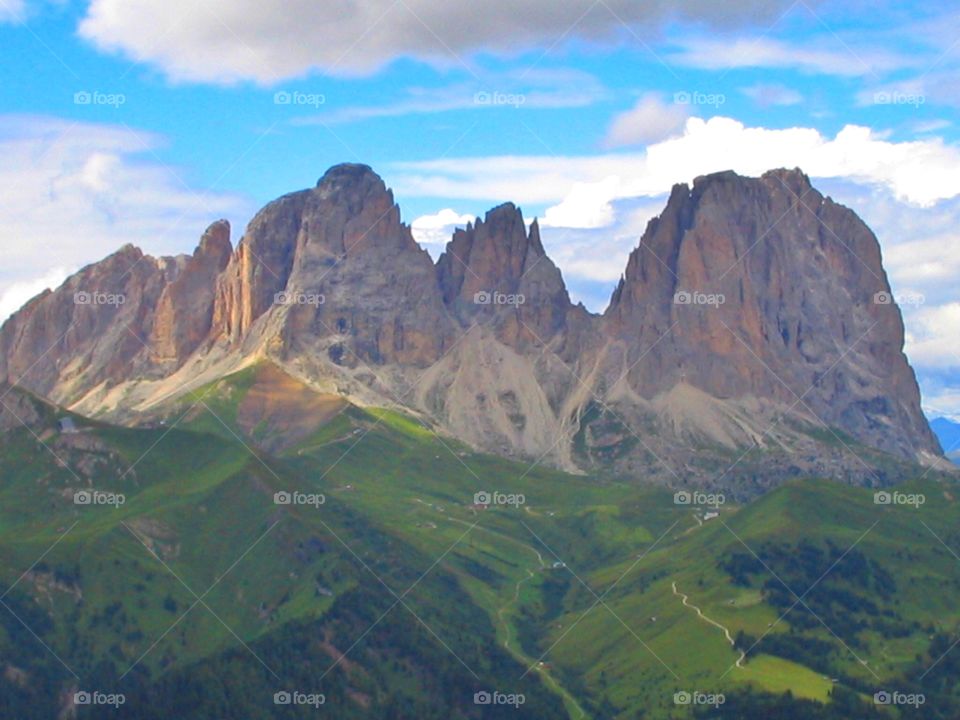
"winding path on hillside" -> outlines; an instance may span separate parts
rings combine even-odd
[[[515,651],[510,647],[510,625],[505,618],[504,615],[508,608],[518,604],[521,585],[536,577],[535,573],[526,568],[527,577],[520,580],[515,584],[515,590],[513,598],[511,602],[505,604],[498,609],[497,614],[499,619],[504,627],[506,637],[503,642],[505,649],[512,653]]]
[[[704,621],[720,629],[724,634],[726,639],[731,646],[736,649],[735,641],[728,628],[716,621],[705,615],[700,608],[689,603],[688,596],[678,590],[676,582],[673,580],[672,585],[673,594],[680,597],[683,605],[696,611],[697,615]],[[740,650],[740,655],[735,664],[736,668],[743,668],[743,662],[746,657],[746,653]]]
[[[519,601],[520,589],[523,584],[536,577],[536,573],[528,568],[523,568],[528,575],[517,582],[511,599],[497,609],[496,614],[504,631],[505,639],[503,643],[506,650],[520,663],[535,670],[549,688],[561,696],[567,709],[572,711],[571,718],[576,717],[576,720],[589,720],[589,717],[573,695],[557,679],[553,677],[547,668],[532,658],[526,655],[520,647],[514,648],[509,643],[511,635],[511,624],[506,615],[507,611]],[[536,555],[541,571],[548,567],[541,554],[536,548],[501,532],[472,523],[446,514],[444,519],[467,526],[491,535],[520,547]],[[436,506],[419,498],[413,500],[436,511]]]

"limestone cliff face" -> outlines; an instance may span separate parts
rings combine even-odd
[[[177,262],[161,262],[145,256],[133,246],[126,246],[104,260],[81,270],[54,292],[44,291],[4,323],[0,336],[0,368],[4,380],[60,402],[71,402],[101,383],[118,382],[149,369],[152,364],[145,343],[150,334],[154,314],[164,287],[178,272]]]
[[[443,307],[429,255],[415,242],[408,227],[402,223],[391,192],[370,168],[360,165],[340,165],[327,172],[314,189],[291,194],[266,206],[254,219],[219,282],[213,332],[236,343],[244,340],[257,320],[269,314],[279,327],[281,348],[286,355],[310,348],[317,349],[316,339],[325,340],[325,352],[334,364],[348,366],[395,363],[424,367],[440,357],[454,329]]]
[[[726,172],[696,179],[692,188],[676,186],[662,215],[650,223],[605,314],[605,331],[623,347],[630,387],[647,399],[682,380],[718,398],[763,398],[782,403],[877,446],[895,446],[903,454],[938,447],[920,410],[919,390],[903,351],[904,331],[898,307],[882,302],[891,296],[876,237],[853,212],[820,195],[800,171],[773,171],[756,180]],[[892,427],[902,428],[906,432],[887,437]]]
[[[226,267],[231,255],[230,226],[226,220],[219,220],[207,229],[192,257],[187,258],[175,279],[165,286],[158,303],[149,342],[154,360],[160,363],[176,368],[208,337],[212,324],[217,279]]]
[[[528,232],[520,209],[509,202],[488,212],[485,218],[456,231],[437,263],[437,276],[445,304],[462,323],[494,323],[502,340],[513,346],[546,343],[565,330],[570,313],[574,311],[559,270],[546,255],[541,242],[538,223],[534,219]]]
[[[215,336],[222,337],[234,343],[240,342],[249,331],[254,321],[275,305],[276,294],[283,291],[292,268],[304,205],[308,192],[302,191],[286,195],[270,203],[257,213],[248,226],[225,271],[218,279],[213,315],[213,329]]]
[[[193,256],[154,258],[129,245],[103,260],[82,269],[56,290],[42,293],[7,320],[0,332],[0,375],[4,381],[18,385],[63,404],[73,404],[94,388],[107,388],[137,378],[156,378],[174,371],[209,336],[215,281],[230,253],[229,225],[222,221],[209,228]]]
[[[669,484],[734,482],[739,474],[755,485],[804,474],[830,475],[867,484],[895,480],[869,453],[882,452],[906,462],[934,462],[942,453],[920,410],[918,386],[903,351],[904,329],[898,308],[891,302],[877,239],[854,213],[819,194],[800,171],[774,170],[757,179],[720,172],[674,188],[661,215],[650,222],[602,316],[571,303],[559,270],[544,251],[537,222],[526,224],[519,208],[507,202],[455,233],[436,265],[414,240],[385,184],[368,166],[349,164],[332,167],[315,186],[269,202],[252,220],[234,251],[227,221],[211,224],[192,256],[153,259],[130,246],[79,272],[58,289],[35,298],[5,323],[0,333],[0,382],[16,384],[60,403],[129,418],[254,357],[265,357],[312,386],[367,404],[401,405],[444,431],[486,450],[535,458],[561,466],[642,476]],[[728,472],[719,472],[731,453],[744,459]]]

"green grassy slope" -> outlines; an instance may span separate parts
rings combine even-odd
[[[730,701],[710,716],[751,717],[751,703],[786,692],[812,702],[782,717],[818,717],[840,702],[860,704],[882,688],[908,687],[934,660],[934,638],[955,636],[960,613],[953,602],[960,582],[956,502],[952,488],[924,480],[902,491],[925,495],[923,506],[877,505],[872,492],[816,480],[787,484],[745,507],[723,506],[717,518],[702,520],[704,509],[674,504],[672,494],[643,484],[579,477],[473,452],[392,411],[349,408],[290,447],[268,456],[236,419],[255,377],[246,373],[198,392],[213,412],[197,408],[176,425],[130,430],[87,422],[76,436],[55,433],[49,408],[36,428],[0,435],[0,560],[6,608],[0,607],[0,694],[24,718],[63,708],[64,689],[99,687],[129,694],[125,716],[214,718],[239,705],[247,717],[306,717],[308,709],[273,706],[272,693],[285,687],[324,693],[339,717],[690,717],[703,708],[675,704],[676,692],[723,693]],[[527,695],[521,708],[474,706],[473,692],[486,689]],[[126,495],[118,507],[73,504],[73,493],[86,488]],[[323,494],[323,505],[276,505],[275,492]],[[953,685],[931,672],[942,686],[927,691],[951,713]],[[474,495],[483,492],[517,503],[477,507]]]

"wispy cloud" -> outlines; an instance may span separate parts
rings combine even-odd
[[[741,92],[752,99],[761,109],[773,106],[787,106],[798,105],[804,101],[803,95],[799,92],[783,85],[758,83],[750,86],[741,88]]]
[[[490,74],[486,73],[476,79],[442,87],[409,87],[398,98],[371,105],[350,105],[299,117],[291,122],[296,125],[342,124],[374,119],[467,110],[471,111],[497,109],[559,109],[584,107],[609,97],[609,93],[595,76],[582,71],[561,69],[523,73],[519,72]]]
[[[761,36],[753,38],[738,37],[729,39],[699,38],[685,41],[681,49],[668,54],[668,60],[684,66],[708,70],[731,70],[751,68],[793,69],[808,73],[852,77],[884,74],[893,71],[922,66],[923,60],[915,56],[886,49],[856,47],[831,37],[812,43],[790,43],[770,37]]]
[[[0,218],[0,245],[4,250],[0,282],[0,295],[5,310],[30,289],[40,290],[57,280],[67,268],[76,268],[113,252],[127,242],[156,254],[173,254],[192,250],[206,225],[220,217],[242,217],[251,211],[245,199],[226,192],[194,192],[184,185],[178,168],[166,167],[154,156],[164,142],[160,136],[113,125],[74,122],[42,116],[0,115],[0,154],[5,159],[0,169]]]

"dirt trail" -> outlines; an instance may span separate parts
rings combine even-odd
[[[705,615],[700,608],[689,603],[687,595],[679,591],[675,581],[672,584],[673,594],[681,597],[683,605],[695,610],[698,616],[704,621],[720,629],[724,634],[726,639],[730,645],[736,649],[735,641],[728,628]],[[746,652],[740,651],[740,655],[735,664],[736,668],[743,668],[743,662],[746,656]]]
[[[535,670],[540,676],[548,687],[562,697],[571,717],[577,720],[586,720],[590,718],[571,693],[553,677],[547,668],[525,654],[519,647],[515,648],[510,645],[511,625],[506,615],[507,611],[519,601],[520,589],[523,584],[536,577],[536,573],[529,568],[524,568],[528,575],[516,583],[512,599],[498,608],[496,614],[504,630],[505,638],[503,644],[505,648],[518,662]],[[454,517],[446,515],[444,519],[458,523],[495,536],[522,548],[536,555],[539,565],[538,571],[549,567],[537,549],[521,541],[497,531]],[[436,510],[436,505],[426,502],[419,498],[413,498],[416,502]]]
[[[516,604],[519,599],[520,589],[521,585],[536,577],[534,573],[528,569],[526,569],[528,576],[516,582],[514,595],[512,601],[500,607],[497,612],[498,617],[505,630],[506,637],[503,644],[508,651],[513,652],[510,646],[510,626],[504,617],[504,614],[508,608]]]

